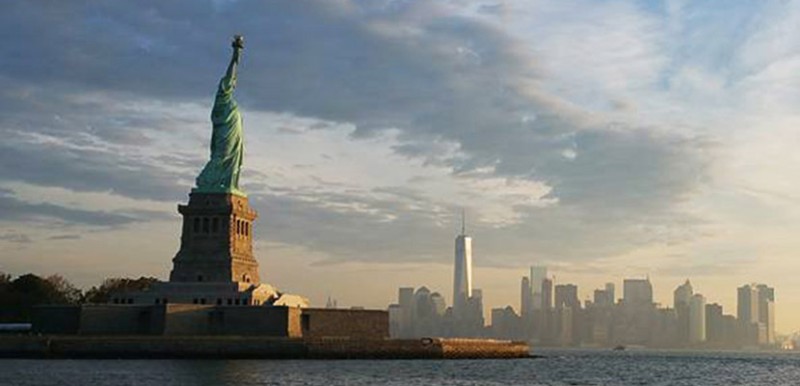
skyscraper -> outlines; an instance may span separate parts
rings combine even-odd
[[[606,295],[610,301],[610,305],[614,305],[616,303],[615,294],[615,287],[614,283],[606,283],[605,286]]]
[[[472,296],[468,299],[466,317],[466,322],[470,327],[472,336],[479,335],[484,326],[482,291],[481,289],[472,289]]]
[[[531,314],[532,306],[531,295],[532,297],[532,289],[530,285],[530,281],[528,277],[523,277],[521,282],[520,295],[520,313],[523,321],[527,321]]]
[[[546,278],[542,280],[539,294],[540,302],[540,308],[535,311],[538,315],[538,329],[539,341],[542,342],[553,343],[553,320],[552,316],[553,300],[553,280]]]
[[[595,306],[602,307],[607,307],[615,305],[615,288],[613,283],[606,283],[603,289],[598,289],[594,291],[594,295],[593,302]]]
[[[577,286],[573,284],[561,284],[554,287],[555,312],[553,316],[555,323],[555,328],[556,342],[561,345],[570,345],[576,343],[576,339],[580,333],[577,321],[580,304],[577,291]]]
[[[723,310],[722,306],[716,303],[706,305],[706,340],[709,342],[718,344],[724,342],[725,336],[725,320],[723,314]]]
[[[685,283],[676,288],[673,293],[673,303],[677,319],[677,336],[680,342],[685,343],[691,340],[690,337],[691,324],[690,313],[690,305],[693,294],[693,288],[688,278]]]
[[[400,306],[406,308],[411,309],[413,301],[414,291],[414,287],[401,287],[398,291],[398,301]]]
[[[467,236],[465,230],[465,219],[462,211],[462,222],[461,233],[455,238],[455,251],[453,308],[454,312],[458,315],[463,312],[468,299],[472,293],[472,248],[471,237]]]
[[[444,316],[447,307],[446,302],[443,296],[437,292],[431,294],[430,298],[433,308],[434,313],[438,316]]]
[[[608,293],[605,289],[595,289],[593,295],[593,302],[594,306],[602,307],[605,306],[609,306],[610,304]]]
[[[693,294],[693,289],[691,284],[688,278],[685,283],[676,288],[673,294],[674,296],[674,307],[677,311],[681,305],[689,305],[691,298]]]
[[[398,291],[398,310],[394,311],[398,313],[397,318],[397,329],[395,332],[396,336],[409,337],[413,335],[413,331],[412,324],[413,320],[414,298],[414,288],[410,287],[401,287]]]
[[[646,305],[648,306],[653,304],[653,295],[652,286],[649,279],[625,279],[623,283],[623,302],[629,306],[641,306]]]
[[[565,284],[561,285],[555,285],[555,308],[580,308],[580,303],[577,292],[577,286],[573,284]]]
[[[737,288],[737,318],[741,323],[748,324],[757,323],[759,315],[757,290],[755,286],[747,285]]]
[[[430,300],[431,294],[430,290],[426,287],[422,286],[415,291],[413,300],[413,304],[412,315],[415,320],[423,320],[429,318],[436,313],[433,310],[433,306]]]
[[[763,324],[766,330],[766,343],[771,344],[775,343],[775,331],[774,327],[775,319],[774,288],[768,286],[763,284],[756,285],[758,296],[758,321]]]
[[[748,284],[737,289],[737,315],[740,327],[744,335],[744,343],[755,345],[766,343],[768,339],[765,323],[760,323],[759,318],[761,314],[760,310],[759,293],[757,286]]]
[[[692,343],[700,343],[706,341],[706,316],[705,297],[700,294],[695,294],[691,296],[689,303],[689,341]]]
[[[541,290],[541,308],[544,310],[549,310],[553,308],[553,280],[546,278],[542,281]]]
[[[543,281],[547,278],[547,267],[543,266],[531,266],[530,269],[530,285],[532,290],[532,294],[531,298],[532,302],[532,309],[537,309],[537,310],[542,308],[542,296],[541,292],[542,286]]]

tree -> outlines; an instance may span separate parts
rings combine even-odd
[[[29,306],[41,304],[57,304],[66,303],[66,299],[60,296],[54,285],[42,278],[33,274],[27,274],[18,277],[10,283],[9,289],[12,294],[13,299],[17,306]]]
[[[62,276],[57,274],[49,276],[45,280],[53,287],[58,299],[64,303],[73,304],[79,303],[82,297],[82,292]]]
[[[80,291],[58,274],[45,279],[33,274],[26,274],[0,285],[0,321],[29,321],[33,306],[51,304],[75,304],[80,298]]]
[[[6,299],[10,290],[9,288],[11,280],[11,276],[0,271],[0,305],[6,304]]]
[[[111,278],[105,279],[99,287],[93,287],[84,293],[83,300],[84,303],[107,303],[113,293],[132,291],[141,291],[146,289],[159,280],[152,277],[141,277],[137,279],[123,278]]]
[[[0,271],[0,322],[2,322],[10,319],[11,311],[9,306],[12,302],[10,288],[11,276]]]

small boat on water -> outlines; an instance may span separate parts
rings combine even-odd
[[[613,351],[622,351],[626,350],[626,347],[623,345],[618,345],[612,348]]]

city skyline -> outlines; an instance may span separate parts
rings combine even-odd
[[[777,290],[776,330],[786,333],[800,330],[800,258],[800,184],[796,181],[800,93],[797,28],[798,2],[718,4],[693,2],[593,2],[582,0],[551,2],[416,2],[203,0],[195,2],[106,3],[10,1],[0,16],[0,78],[4,85],[0,100],[0,271],[14,275],[59,273],[86,289],[109,277],[152,276],[164,279],[180,240],[176,204],[182,203],[208,156],[210,89],[198,79],[216,79],[224,69],[229,37],[238,32],[249,37],[238,101],[247,120],[242,185],[263,221],[253,227],[253,252],[260,261],[259,277],[289,292],[305,294],[318,306],[331,295],[343,306],[385,307],[400,286],[425,286],[450,298],[453,284],[453,240],[459,229],[458,212],[465,207],[473,237],[473,282],[481,289],[484,310],[518,304],[520,280],[534,264],[548,267],[558,283],[576,283],[580,301],[611,280],[619,298],[624,278],[651,278],[657,302],[672,305],[672,290],[688,278],[709,304],[720,303],[728,313],[737,307],[737,288],[746,283],[766,283]]]
[[[607,280],[598,287],[592,287],[571,281],[554,281],[555,274],[550,278],[553,288],[551,300],[552,307],[556,305],[555,292],[555,286],[574,286],[577,294],[577,299],[582,305],[587,302],[594,302],[598,291],[608,290],[608,284],[614,290],[617,284],[622,284],[626,281],[651,281],[653,304],[666,308],[675,309],[675,291],[692,280],[688,278],[682,283],[676,283],[673,287],[658,289],[658,285],[653,285],[650,277],[642,278],[621,278],[619,282],[612,280]],[[762,286],[766,284],[755,282],[747,282],[730,288],[730,294],[721,295],[713,293],[709,296],[705,293],[701,294],[706,302],[705,304],[717,304],[723,306],[726,314],[738,315],[738,301],[739,295],[737,291],[742,286]],[[484,316],[488,318],[492,308],[511,306],[518,315],[522,312],[520,291],[517,284],[517,298],[505,298],[506,303],[498,302],[490,306],[484,306]],[[433,292],[441,294],[440,287],[421,283],[417,285],[408,284],[397,287],[414,289],[424,287]],[[483,297],[498,298],[482,290]],[[623,299],[625,295],[615,297],[615,303]],[[452,299],[443,298],[448,305],[452,305]],[[783,334],[787,334],[797,332],[793,331],[777,331]],[[523,280],[528,280],[528,276],[522,276]],[[686,299],[691,300],[692,295],[700,293],[694,293]],[[732,302],[728,301],[729,298],[733,298]],[[396,299],[396,293],[392,298]],[[725,301],[719,299],[726,299]]]
[[[794,347],[796,333],[780,337],[776,331],[776,308],[775,289],[765,284],[746,284],[736,289],[737,297],[735,315],[718,303],[708,301],[705,295],[695,291],[689,278],[673,290],[672,305],[656,302],[649,274],[645,279],[627,278],[623,280],[622,297],[616,298],[616,284],[608,282],[593,291],[593,298],[582,302],[578,295],[578,286],[572,283],[556,283],[555,276],[549,276],[547,266],[530,266],[530,275],[521,278],[518,308],[511,305],[483,309],[483,292],[479,288],[467,294],[466,283],[471,283],[471,270],[471,240],[465,233],[462,213],[462,229],[456,238],[453,283],[454,293],[451,306],[441,294],[426,287],[399,287],[396,302],[387,306],[391,337],[403,339],[431,337],[490,338],[529,342],[537,346],[554,347],[611,347],[624,349],[627,345],[654,348],[730,349],[775,349],[787,344]]]

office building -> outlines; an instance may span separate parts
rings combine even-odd
[[[758,294],[756,286],[747,285],[737,288],[737,318],[740,323],[749,324],[753,324],[758,323],[759,312],[758,305]]]
[[[653,295],[652,286],[648,278],[646,279],[625,279],[623,283],[623,303],[628,306],[651,306],[653,303]]]
[[[555,308],[580,308],[580,302],[578,298],[577,290],[577,286],[572,284],[565,284],[561,285],[555,285]]]
[[[606,295],[610,301],[610,305],[614,305],[616,303],[615,292],[615,285],[612,283],[606,283],[605,286]]]
[[[706,302],[705,297],[700,294],[695,294],[690,298],[689,307],[689,342],[695,344],[704,342],[706,339],[706,319],[705,308]]]
[[[530,284],[533,292],[531,297],[532,303],[532,308],[537,310],[542,308],[541,293],[542,283],[547,277],[547,273],[548,271],[546,266],[531,266],[530,269]]]
[[[544,310],[549,310],[553,308],[553,282],[550,278],[546,278],[542,281],[541,290],[541,308]]]
[[[772,344],[776,343],[775,332],[775,314],[774,293],[774,289],[763,284],[758,284],[756,288],[758,296],[758,322],[764,325],[765,331],[765,337],[761,343]]]
[[[523,320],[528,320],[530,317],[532,309],[532,296],[533,292],[530,285],[530,281],[528,277],[523,277],[521,281],[520,294],[520,310],[521,316]]]
[[[694,295],[692,286],[688,278],[685,283],[676,288],[673,293],[673,304],[676,315],[676,338],[682,343],[690,342],[690,305],[692,296]]]
[[[725,320],[722,306],[716,303],[706,304],[706,341],[718,345],[724,343],[725,339]]]

